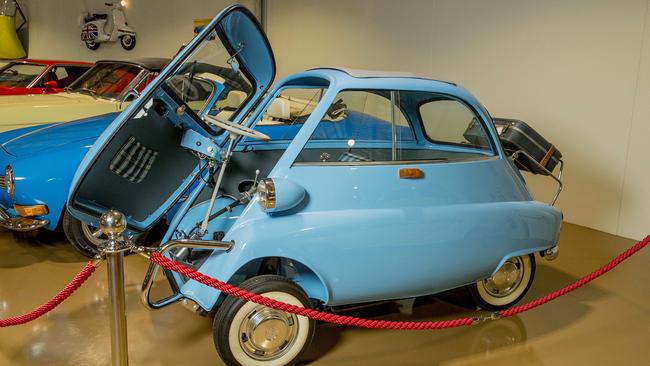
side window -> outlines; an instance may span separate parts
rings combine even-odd
[[[464,134],[471,135],[470,127],[474,126],[475,132],[484,137],[481,125],[470,110],[459,102],[451,101],[461,106],[452,106],[442,111],[427,106],[435,98],[445,98],[432,93],[412,91],[370,90],[350,90],[340,92],[336,97],[305,146],[296,159],[295,163],[354,164],[367,164],[393,162],[442,161],[468,159],[493,155],[486,138],[480,141],[486,148],[477,149],[475,139],[468,140],[464,138]],[[442,139],[444,144],[429,136],[429,132]],[[421,107],[425,107],[425,111],[417,111]],[[447,119],[455,123],[446,123]]]
[[[290,87],[282,90],[270,104],[262,115],[260,120],[255,123],[254,130],[259,131],[269,136],[271,141],[285,141],[290,142],[295,136],[315,109],[326,89],[324,88],[312,88]],[[244,144],[261,144],[265,143],[254,139],[246,138]]]
[[[426,102],[420,105],[419,112],[426,137],[434,142],[444,144],[465,145],[485,150],[490,150],[490,145],[488,141],[487,135],[478,119],[475,115],[466,105],[459,101],[447,98],[438,98]]]

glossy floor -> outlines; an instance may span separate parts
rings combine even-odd
[[[318,326],[315,340],[307,355],[305,364],[316,365],[572,365],[650,364],[650,342],[650,248],[646,248],[614,271],[565,297],[523,315],[473,327],[448,330],[407,332],[366,330],[326,325]],[[110,346],[107,315],[108,306],[105,266],[102,266],[75,295],[46,317],[22,326],[0,329],[0,365],[109,365]],[[147,311],[139,302],[139,285],[147,264],[140,256],[129,256],[126,262],[129,341],[131,365],[221,365],[212,344],[211,320],[191,313],[179,304],[154,312]],[[84,260],[60,239],[54,239],[51,233],[34,238],[26,238],[0,231],[0,318],[29,311],[57,292],[83,265]],[[561,256],[554,262],[539,261],[535,283],[526,298],[531,299],[571,282],[606,262],[635,242],[566,223],[561,234]],[[467,315],[466,311],[438,300],[421,299],[414,303],[404,302],[362,310],[354,315],[400,320],[435,320]]]

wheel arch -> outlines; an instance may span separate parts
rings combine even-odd
[[[238,268],[228,279],[228,283],[237,284],[255,276],[267,274],[274,274],[282,276],[289,279],[302,288],[310,299],[326,304],[329,299],[329,293],[328,288],[322,278],[312,268],[300,261],[295,259],[281,256],[267,256],[253,259]],[[223,292],[219,297],[224,297]],[[217,304],[221,302],[220,298]]]

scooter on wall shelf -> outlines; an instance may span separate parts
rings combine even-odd
[[[128,24],[123,10],[127,2],[123,0],[117,3],[105,3],[105,5],[110,8],[110,13],[95,13],[85,12],[80,15],[79,20],[81,28],[81,39],[90,50],[97,50],[101,43],[119,41],[122,47],[126,50],[132,50],[136,44],[136,32]]]

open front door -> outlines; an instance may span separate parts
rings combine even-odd
[[[203,117],[207,114],[239,123],[264,94],[272,82],[275,74],[274,58],[268,41],[255,17],[244,6],[234,5],[224,10],[182,51],[170,63],[157,78],[129,108],[119,115],[101,136],[82,162],[75,176],[68,200],[68,209],[76,218],[89,223],[96,223],[103,212],[109,209],[117,209],[127,216],[130,230],[146,231],[166,213],[207,167],[205,156],[218,160],[225,135],[221,129],[205,122]]]

